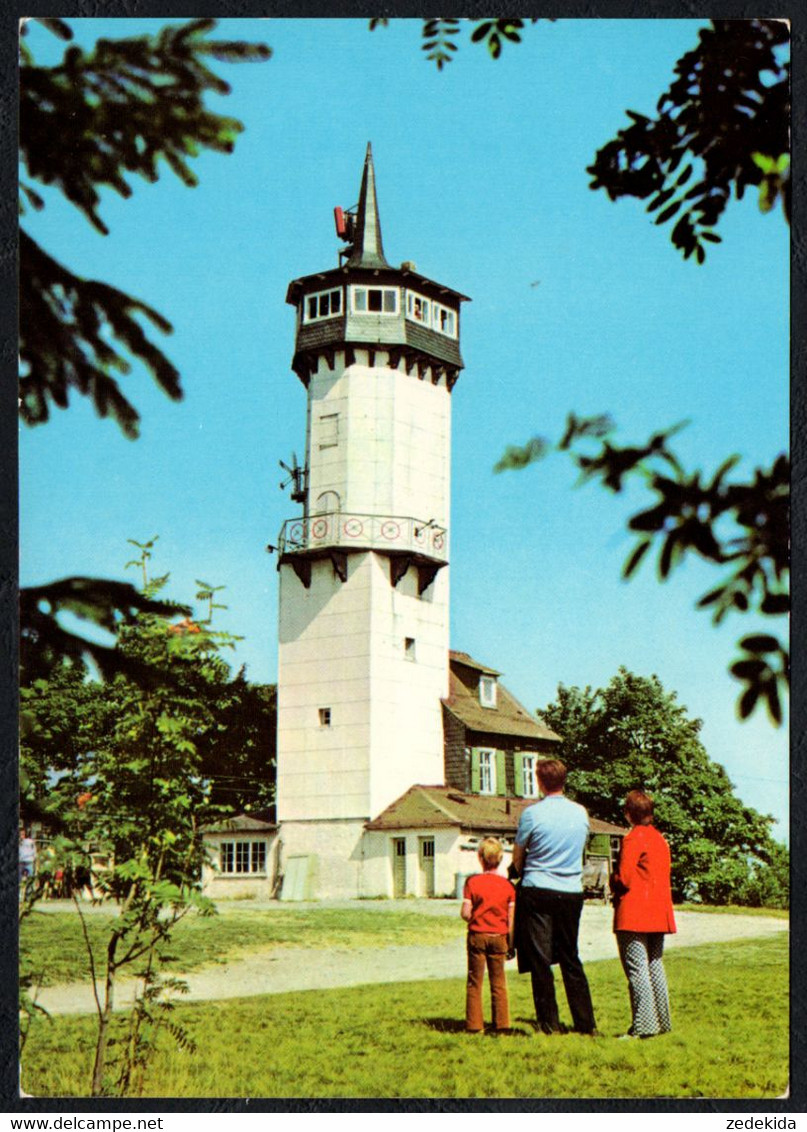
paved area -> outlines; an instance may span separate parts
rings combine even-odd
[[[431,915],[457,918],[457,940],[427,947],[407,946],[314,949],[287,947],[256,952],[224,965],[198,970],[184,976],[190,991],[181,1001],[196,1001],[435,978],[465,977],[463,930],[456,901],[387,901],[373,907],[380,914],[405,908]],[[678,934],[667,937],[667,948],[691,947],[710,942],[763,937],[789,930],[789,921],[768,917],[692,912],[677,912]],[[601,905],[585,905],[580,935],[580,954],[585,963],[618,956],[611,928],[612,910]],[[37,1002],[52,1014],[89,1013],[96,1009],[91,985],[87,982],[41,989]],[[137,986],[133,981],[120,985],[115,1009],[125,1009],[132,1001]],[[320,902],[317,907],[354,907],[350,902]],[[250,903],[250,911],[260,912],[260,906]],[[358,902],[357,906],[367,909],[367,902]]]

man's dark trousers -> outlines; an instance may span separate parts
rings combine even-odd
[[[561,1030],[551,964],[559,963],[575,1031],[589,1033],[595,1030],[595,1020],[588,983],[578,952],[578,932],[583,903],[583,893],[569,893],[522,885],[518,889],[518,954],[520,971],[531,970],[533,996],[539,1027],[548,1033]]]

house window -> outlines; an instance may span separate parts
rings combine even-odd
[[[483,794],[492,794],[496,793],[496,751],[489,749],[479,749],[479,791]]]
[[[342,311],[342,289],[337,289],[307,296],[304,305],[304,322],[308,323],[339,315]]]
[[[537,756],[530,754],[517,755],[515,757],[520,759],[521,769],[521,789],[520,793],[525,797],[534,797],[538,796],[537,765]]]
[[[360,313],[396,314],[398,310],[398,288],[365,287],[353,286],[351,290],[353,312]]]
[[[319,419],[319,448],[320,450],[338,445],[339,433],[339,413],[322,415]]]
[[[496,708],[497,704],[497,683],[495,677],[488,675],[481,675],[479,685],[479,690],[480,706],[488,708]]]
[[[321,728],[329,728],[331,725],[331,708],[329,707],[319,708],[319,723]]]
[[[434,329],[450,337],[456,338],[457,334],[456,325],[456,312],[435,302],[433,305],[433,312],[432,325]]]
[[[410,637],[406,637],[404,643],[404,653],[405,659],[414,662],[416,658],[415,647],[415,639]]]
[[[406,315],[408,319],[418,322],[428,327],[431,327],[431,302],[426,298],[411,291],[407,293],[407,300]]]
[[[236,840],[222,843],[220,847],[220,869],[223,874],[266,874],[266,854],[267,846],[265,841]]]

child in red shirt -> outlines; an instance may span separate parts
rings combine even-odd
[[[501,1031],[510,1028],[508,995],[504,968],[505,960],[512,955],[514,925],[515,889],[507,879],[496,872],[503,855],[502,846],[496,838],[488,837],[481,842],[478,853],[483,872],[469,877],[465,885],[460,915],[468,924],[468,970],[466,994],[466,1031],[475,1033],[483,1031],[482,988],[486,964],[489,977],[494,1030]]]

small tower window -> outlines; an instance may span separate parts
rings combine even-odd
[[[488,675],[481,675],[479,683],[479,692],[480,706],[488,708],[496,708],[497,704],[497,683],[495,677]]]
[[[318,422],[319,426],[319,434],[318,443],[319,449],[323,449],[337,446],[339,439],[339,414],[327,414],[320,417]]]
[[[416,659],[416,643],[414,638],[406,637],[404,641],[404,653],[405,659],[414,662]]]
[[[331,725],[331,708],[329,707],[319,708],[319,723],[321,728],[329,728]]]
[[[308,295],[305,300],[304,311],[304,321],[308,323],[322,319],[337,316],[342,312],[342,293],[340,289]]]

